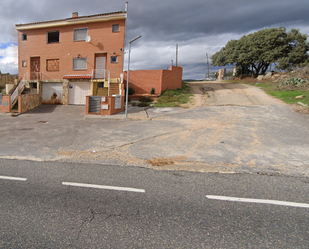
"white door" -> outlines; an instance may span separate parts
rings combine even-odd
[[[104,79],[105,77],[105,70],[104,70],[106,66],[106,57],[99,56],[99,58],[97,55],[96,59],[95,74],[95,78],[99,78]]]
[[[69,104],[76,105],[85,105],[86,103],[86,96],[91,95],[91,83],[89,82],[70,82],[69,89]]]
[[[106,57],[96,57],[96,69],[105,69],[106,63]]]
[[[54,83],[50,82],[48,83],[42,83],[42,104],[62,104],[63,96],[63,83]]]

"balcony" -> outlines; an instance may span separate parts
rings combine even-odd
[[[110,74],[109,70],[103,69],[93,69],[92,74],[92,80],[101,80],[108,81],[109,83],[110,79]]]

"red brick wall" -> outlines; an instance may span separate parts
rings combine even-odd
[[[105,96],[105,102],[102,102],[102,95],[101,98],[101,106],[100,113],[89,113],[89,96],[86,96],[86,105],[85,114],[95,115],[113,115],[123,111],[124,109],[124,103],[125,99],[124,90],[124,85],[122,84],[120,84],[122,92],[121,109],[115,109],[115,97],[109,96]],[[102,105],[108,105],[108,109],[102,109]]]
[[[107,52],[106,70],[107,68],[110,72],[110,78],[119,78],[123,70],[123,52],[124,40],[125,22],[124,18],[119,20],[112,20],[103,22],[75,24],[73,25],[36,29],[24,30],[18,31],[18,45],[19,77],[22,78],[25,73],[31,71],[31,62],[30,58],[34,56],[40,57],[40,69],[44,76],[44,79],[62,79],[64,75],[87,74],[92,74],[92,70],[95,66],[95,54],[100,53]],[[88,27],[88,34],[91,38],[91,42],[81,41],[73,41],[73,30],[76,28],[85,28]],[[82,57],[87,57],[87,70],[73,70],[73,59],[79,56]],[[47,31],[60,31],[60,42],[47,44]],[[47,71],[47,66],[46,64],[48,59],[59,59],[59,71]],[[119,24],[119,32],[112,32],[112,24]],[[111,63],[110,56],[118,56],[118,63]],[[22,41],[22,34],[27,34],[27,40]],[[22,68],[22,61],[27,60],[27,66]]]
[[[183,69],[184,68],[180,67],[171,66],[171,69],[169,70],[163,70],[162,85],[161,91],[163,92],[164,91],[168,89],[174,90],[175,89],[181,88],[182,84],[182,75]]]
[[[136,94],[143,94],[147,93],[150,94],[152,88],[155,88],[155,93],[161,93],[162,72],[162,70],[141,70],[137,71],[130,71],[129,76],[129,87],[132,87],[135,91]],[[124,83],[126,87],[127,77],[127,72],[124,72]]]
[[[3,113],[9,113],[11,110],[11,100],[10,95],[2,95],[2,105],[0,105],[0,112]],[[8,103],[8,106],[4,106],[4,103]]]
[[[136,94],[150,94],[152,88],[155,88],[155,93],[160,94],[167,89],[174,89],[181,88],[182,80],[182,67],[171,66],[170,70],[146,70],[130,71],[129,78],[130,76],[129,83],[129,87],[131,87],[135,90]],[[124,83],[126,86],[127,76],[127,72],[124,72]]]
[[[59,71],[59,59],[49,59],[47,60],[46,61],[46,71]]]

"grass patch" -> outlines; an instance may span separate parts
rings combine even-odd
[[[153,105],[156,107],[179,107],[184,104],[187,104],[189,101],[191,96],[194,96],[191,92],[191,87],[186,82],[182,82],[182,88],[181,88],[174,90],[167,90],[163,92],[159,98],[157,98],[156,103]]]
[[[265,82],[256,84],[246,82],[242,82],[242,84],[249,84],[257,86],[264,90],[264,91],[270,95],[282,100],[283,101],[288,104],[296,104],[299,102],[309,105],[309,88],[308,90],[302,89],[297,89],[297,87],[282,87],[278,82],[274,82],[270,81],[269,82]],[[298,96],[304,96],[301,98],[295,98]]]
[[[309,91],[301,90],[293,90],[295,91],[287,90],[279,90],[275,91],[269,91],[268,93],[273,96],[280,99],[289,104],[297,104],[297,102],[301,102],[305,104],[309,105]],[[297,96],[305,96],[302,98],[298,99]]]

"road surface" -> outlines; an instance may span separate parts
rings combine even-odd
[[[157,171],[149,169],[134,167],[108,166],[89,164],[0,160],[0,248],[308,248],[309,240],[309,182],[307,178],[298,178],[279,176],[236,174],[199,173],[168,171]]]

